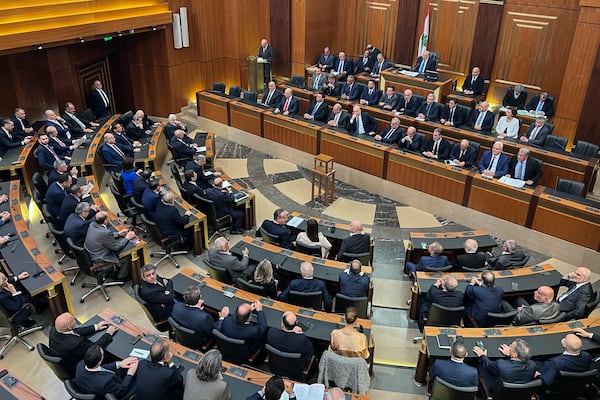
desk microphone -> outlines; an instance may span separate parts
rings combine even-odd
[[[17,241],[17,243],[15,243],[11,249],[11,251],[9,252],[14,253],[15,250],[17,246],[20,242],[21,241]]]

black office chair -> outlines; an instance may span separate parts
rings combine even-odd
[[[487,399],[500,400],[531,400],[532,396],[539,390],[542,385],[541,379],[536,379],[526,383],[511,383],[500,381],[493,393],[490,392],[484,380],[480,376],[479,380],[484,393],[485,393]]]
[[[50,231],[53,235],[64,255],[58,260],[58,264],[63,264],[65,258],[67,257],[75,261],[75,256],[71,248],[66,241],[66,237],[63,230],[57,230],[53,223],[49,223],[48,226]],[[61,272],[64,273],[72,271],[76,271],[70,282],[70,285],[74,285],[76,280],[80,273],[80,267],[70,267],[68,268],[61,268]]]
[[[141,214],[141,219],[147,228],[153,241],[161,247],[164,251],[154,251],[149,254],[150,258],[161,257],[158,261],[153,264],[156,267],[162,262],[166,260],[172,261],[176,268],[180,268],[180,265],[174,256],[184,255],[189,252],[185,250],[173,250],[180,244],[180,240],[177,238],[171,239],[162,235],[156,223],[150,220],[145,215]]]
[[[35,312],[32,304],[26,303],[16,312],[10,315],[4,308],[0,307],[0,328],[7,328],[11,333],[0,336],[0,340],[5,339],[7,340],[0,350],[0,360],[4,358],[4,355],[14,343],[19,342],[25,346],[29,351],[33,351],[34,348],[24,337],[37,331],[43,330],[43,326],[41,325],[34,326],[27,328],[13,324],[14,319],[21,313],[27,310],[31,313]]]
[[[258,232],[259,230],[263,242],[279,246],[279,237],[275,235],[273,235],[269,233],[261,227],[259,227]]]
[[[66,240],[74,255],[80,270],[89,276],[96,279],[96,282],[88,282],[84,281],[81,285],[82,288],[91,287],[91,289],[82,296],[80,300],[80,304],[84,302],[86,298],[99,289],[107,302],[111,299],[105,287],[112,286],[122,286],[125,282],[117,281],[107,282],[106,279],[107,275],[115,270],[115,264],[103,262],[94,264],[87,250],[74,244],[71,238],[67,237]]]
[[[216,91],[223,93],[225,93],[225,90],[226,86],[224,83],[220,82],[214,82],[213,85],[213,90]]]
[[[34,188],[38,191],[41,196],[42,199],[45,199],[46,191],[47,193],[48,186],[44,177],[40,172],[36,171],[32,176],[32,182],[34,186]]]
[[[179,166],[184,167],[187,162],[188,161],[192,160],[192,156],[190,155],[183,155],[179,154],[177,150],[167,141],[166,143],[169,150],[171,154],[173,159]]]
[[[288,302],[301,307],[314,309],[317,310],[322,310],[322,292],[319,291],[315,292],[302,292],[291,290],[289,291]]]
[[[176,180],[176,184],[180,194],[183,199],[184,200],[190,204],[196,206],[196,200],[189,194],[188,190],[183,187],[183,184]]]
[[[369,318],[368,309],[368,297],[351,297],[344,295],[340,293],[337,293],[335,303],[335,313],[344,313],[348,307],[355,307],[358,313],[358,317],[366,319]]]
[[[305,78],[303,76],[299,75],[292,75],[290,85],[297,87],[304,87],[305,82]]]
[[[571,400],[575,400],[581,398],[589,398],[588,393],[592,382],[598,374],[598,370],[594,369],[593,370],[582,372],[573,372],[559,371],[553,383],[546,389],[546,393],[543,397],[544,399]]]
[[[477,392],[478,388],[477,386],[462,387],[456,386],[447,382],[440,377],[436,377],[433,383],[433,388],[431,392],[430,400],[474,400]]]
[[[79,390],[76,386],[74,382],[68,379],[64,381],[64,385],[67,392],[71,397],[72,399],[79,400],[95,400],[97,395],[93,394],[86,394],[79,392]]]
[[[594,291],[590,300],[585,306],[583,318],[587,318],[600,302],[600,295],[598,291]]]
[[[229,96],[232,97],[238,98],[241,97],[241,88],[238,86],[230,86],[229,89]]]
[[[313,355],[307,363],[304,363],[300,353],[290,353],[281,351],[266,343],[265,347],[268,357],[269,369],[271,373],[289,378],[295,381],[299,381],[306,382],[310,376],[310,372],[314,364],[316,357]]]
[[[251,91],[244,91],[243,94],[243,99],[249,101],[253,102],[257,102],[258,98],[258,96],[257,92]]]
[[[571,151],[572,154],[579,156],[583,158],[588,159],[592,157],[598,157],[599,146],[582,140],[578,140],[575,146]]]
[[[481,272],[485,270],[489,270],[490,268],[491,267],[486,266],[478,268],[474,267],[472,267],[460,266],[460,269],[464,271],[473,272]]]
[[[557,178],[556,189],[558,191],[570,194],[581,197],[585,197],[585,183],[562,178]]]
[[[554,124],[549,122],[545,122],[544,125],[548,130],[548,135],[552,135],[553,133],[554,128]]]
[[[317,257],[321,257],[322,253],[321,252],[321,247],[317,245],[318,246],[310,246],[304,245],[298,242],[296,242],[296,246],[295,250],[299,252]]]
[[[244,340],[231,338],[216,329],[213,329],[212,333],[217,345],[217,347],[222,354],[223,358],[225,361],[239,365],[246,364],[254,364],[259,360],[260,350],[258,350],[253,353],[250,351]]]
[[[140,216],[140,212],[135,207],[130,204],[131,195],[124,196],[115,183],[111,183],[109,186],[110,191],[115,199],[119,208],[120,212],[119,214],[127,218],[131,229],[136,229],[143,232],[142,237],[145,237],[148,232],[138,221],[138,217]]]
[[[476,155],[476,159],[479,159],[479,153],[481,144],[477,142],[473,141],[469,141],[469,145],[473,151],[474,151],[477,156]],[[476,164],[473,165],[476,166]]]
[[[346,262],[350,262],[356,259],[360,261],[362,265],[368,266],[370,263],[370,259],[371,255],[370,252],[360,253],[349,253],[345,252],[340,256],[339,261]]]
[[[263,286],[254,284],[249,282],[243,278],[238,276],[237,281],[237,285],[240,289],[266,297],[266,293],[265,295],[266,290]]]
[[[132,206],[135,207],[139,214],[142,215],[148,216],[148,212],[144,205],[140,203],[132,196],[130,200]]]
[[[35,346],[39,355],[44,361],[48,367],[52,370],[56,377],[62,381],[73,378],[69,373],[66,367],[62,358],[58,356],[50,349],[44,343],[39,343]]]
[[[99,158],[102,162],[102,166],[105,170],[110,171],[120,171],[121,169],[121,165],[119,164],[112,164],[108,163],[104,156],[102,152],[102,147],[106,144],[103,144],[99,145],[96,151],[96,157],[100,157]]]
[[[522,267],[526,265],[529,261],[531,256],[527,255],[520,261],[518,261],[514,262],[507,266],[507,269],[512,269]]]
[[[231,216],[228,214],[218,217],[216,207],[213,201],[202,197],[196,193],[191,197],[193,197],[201,212],[206,215],[209,237],[208,241],[211,242],[215,236],[221,236],[228,239],[224,232],[231,229],[233,221]]]
[[[134,113],[132,110],[128,110],[128,111],[120,115],[118,122],[122,124],[125,129],[128,125],[133,119]]]
[[[417,108],[426,100],[425,96],[420,95],[416,94],[413,94],[413,96],[416,100],[418,105],[417,104]]]
[[[507,326],[511,325],[511,324],[518,312],[518,310],[513,310],[513,311],[502,313],[496,313],[488,312],[485,322],[485,326],[488,327]],[[474,320],[472,320],[473,326],[478,327]]]
[[[565,151],[567,143],[567,138],[562,137],[553,135],[548,135],[543,146],[546,149],[550,150],[554,150]]]
[[[424,321],[426,326],[443,327],[449,327],[456,326],[460,327],[465,308],[464,306],[454,307],[446,307],[436,303],[432,303],[426,320]],[[419,340],[423,339],[423,335],[413,337],[413,343],[415,343]]]
[[[183,181],[181,171],[179,168],[178,164],[174,162],[170,162],[169,164],[169,168],[173,178],[180,184],[183,184]]]
[[[209,261],[205,257],[204,262],[207,267],[208,273],[211,278],[223,283],[230,285],[234,284],[230,273],[227,269],[220,267],[216,266]]]
[[[435,62],[436,68],[439,62],[440,56],[439,52],[434,51],[430,51],[430,58]]]
[[[182,326],[176,321],[172,317],[168,317],[168,321],[170,325],[173,329],[176,341],[186,347],[197,350],[205,351],[205,344],[210,339],[195,331],[188,328]]]
[[[561,312],[555,318],[549,319],[541,319],[537,321],[536,320],[536,324],[553,324],[564,321],[566,318],[566,313],[562,312]]]
[[[147,317],[155,328],[161,332],[171,331],[171,327],[168,320],[162,320],[160,321],[155,319],[153,315],[147,307],[147,303],[140,295],[140,289],[138,284],[132,286],[133,293],[135,298],[141,306]]]
[[[451,265],[447,265],[441,268],[435,268],[425,267],[425,269],[424,270],[428,272],[442,272],[451,270],[454,267]]]

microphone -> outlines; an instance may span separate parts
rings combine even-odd
[[[11,249],[11,251],[9,252],[14,253],[15,250],[17,246],[20,242],[16,242],[18,243],[15,243]]]

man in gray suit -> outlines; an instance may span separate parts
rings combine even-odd
[[[135,232],[124,229],[118,232],[114,232],[108,227],[107,214],[105,211],[100,211],[95,215],[96,221],[89,224],[84,244],[85,249],[89,252],[91,258],[94,263],[105,262],[119,264],[119,257],[117,253],[121,250],[132,240],[136,238]],[[120,266],[117,276],[118,280],[127,277],[129,270],[128,261]]]
[[[249,268],[249,251],[246,247],[242,251],[243,256],[241,261],[234,255],[229,252],[229,242],[225,237],[220,237],[215,240],[215,248],[209,249],[208,254],[208,261],[215,266],[227,269],[232,277],[230,278],[235,282],[239,276],[247,280],[253,276],[253,268]]]

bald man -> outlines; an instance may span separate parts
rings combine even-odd
[[[220,331],[225,335],[231,338],[244,340],[250,351],[252,352],[260,348],[264,342],[267,331],[266,319],[263,310],[263,304],[258,300],[253,303],[242,303],[237,307],[235,316],[228,316],[229,310],[226,306],[219,314],[221,316],[215,325],[216,329]],[[257,323],[252,323],[250,319],[253,312],[257,314]]]
[[[461,267],[476,268],[481,268],[485,267],[486,259],[486,254],[478,251],[478,244],[476,240],[472,239],[467,239],[464,243],[465,254],[457,255],[457,266]]]
[[[297,325],[297,318],[295,314],[290,311],[287,311],[282,314],[281,328],[279,329],[272,328],[268,331],[266,343],[281,351],[291,353],[300,353],[305,363],[309,361],[313,353],[313,346],[309,339],[304,335],[301,327]]]
[[[482,101],[476,110],[474,110],[466,126],[475,130],[490,133],[494,124],[495,115],[489,110],[489,103],[486,101]]]
[[[267,39],[263,38],[260,43],[258,54],[258,58],[262,58],[262,62],[264,65],[264,81],[265,87],[271,78],[271,67],[273,59],[273,48],[269,44]]]
[[[559,371],[578,372],[583,372],[589,370],[592,358],[590,354],[582,350],[582,340],[574,334],[568,334],[560,340],[563,351],[563,353],[544,362],[537,362],[538,366],[538,372],[536,372],[536,377],[540,377],[545,386],[550,386],[554,381]]]
[[[344,253],[357,254],[366,253],[370,251],[370,235],[364,232],[362,222],[355,220],[350,223],[350,236],[343,239],[338,253],[336,257],[337,261],[350,262],[355,258],[351,256],[344,256]]]
[[[436,63],[430,56],[430,52],[426,50],[418,58],[413,71],[418,72],[421,74],[425,74],[426,71],[436,71],[437,67]]]
[[[467,76],[462,86],[463,92],[465,95],[478,96],[482,94],[484,84],[484,80],[480,74],[480,68],[476,66],[472,68],[471,75]]]
[[[470,146],[470,142],[466,139],[462,139],[460,142],[453,145],[450,155],[450,159],[458,166],[466,168],[472,167],[475,163],[478,155],[476,151]]]
[[[553,301],[554,295],[554,291],[551,287],[545,286],[540,286],[534,293],[535,304],[530,305],[519,297],[517,301],[521,300],[521,304],[517,308],[518,312],[513,321],[513,325],[525,325],[533,323],[544,323],[544,320],[554,320],[560,313],[559,304]]]
[[[427,318],[431,304],[435,303],[447,307],[458,307],[463,305],[464,297],[463,293],[457,289],[458,285],[458,279],[452,275],[448,275],[445,279],[437,279],[434,285],[431,286],[426,295],[419,308],[419,312],[420,316],[419,321],[419,327],[422,328]]]
[[[314,292],[322,292],[322,299],[326,311],[331,312],[332,298],[327,290],[324,282],[318,279],[314,279],[314,268],[310,262],[303,262],[300,267],[302,278],[292,280],[280,296],[280,300],[286,301],[291,290],[305,293]]]
[[[217,217],[218,219],[228,214],[232,219],[232,226],[230,232],[232,234],[243,234],[244,232],[242,225],[244,221],[245,212],[232,206],[235,204],[235,198],[233,194],[231,186],[224,188],[223,186],[224,180],[220,177],[216,177],[213,182],[213,187],[208,188],[206,191],[206,195],[207,199],[211,200],[215,206]]]
[[[280,113],[286,116],[292,114],[297,114],[299,110],[299,100],[293,96],[293,92],[291,88],[285,88],[284,95],[279,104],[273,112],[276,113]]]
[[[590,269],[585,267],[578,267],[575,271],[563,276],[560,282],[560,286],[565,286],[569,289],[557,299],[560,306],[560,311],[566,313],[566,320],[582,318],[584,315],[586,304],[590,301],[593,291],[591,283],[590,284],[591,273]]]

